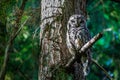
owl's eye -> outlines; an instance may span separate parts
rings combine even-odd
[[[73,23],[75,23],[75,21],[73,20],[70,21]]]

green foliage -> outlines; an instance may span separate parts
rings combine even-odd
[[[38,21],[39,17],[37,18],[35,17],[40,15],[39,11],[38,11],[34,13],[33,8],[34,8],[35,12],[38,9],[40,5],[38,3],[40,3],[39,0],[31,0],[33,1],[28,0],[27,4],[25,5],[25,9],[21,19],[20,22],[19,27],[23,26],[23,27],[20,33],[19,33],[14,41],[12,46],[11,46],[9,51],[10,55],[9,61],[7,65],[7,72],[5,78],[5,80],[38,80],[38,63],[39,45],[39,30],[38,28],[40,23],[35,21]],[[7,44],[3,44],[3,43],[7,43],[11,35],[14,31],[14,26],[16,18],[16,11],[18,11],[18,8],[22,5],[22,1],[24,0],[8,0],[8,3],[7,0],[2,0],[0,4],[0,21],[3,23],[0,23],[0,25],[3,24],[1,25],[5,24],[4,29],[5,30],[7,31],[7,35],[6,33],[2,33],[5,35],[1,35],[0,33],[0,42],[2,39],[2,43],[0,43],[3,47],[4,52],[5,50]],[[0,47],[0,70],[1,68],[2,63],[3,65],[4,53],[3,51],[1,54],[1,45]],[[3,26],[0,26],[0,32],[1,30]],[[34,14],[36,16],[31,16]],[[6,38],[6,42],[4,41]],[[37,6],[36,4],[37,3]]]
[[[105,68],[112,77],[116,80],[120,80],[120,31],[120,4],[109,0],[88,0],[87,4],[88,20],[88,28],[89,28],[92,35],[93,36],[99,32],[100,32],[104,31],[104,35],[103,38],[98,41],[93,47],[93,57],[99,64]],[[39,10],[40,4],[40,0],[28,0],[25,6],[25,9],[21,19],[19,27],[24,26],[20,33],[15,40],[13,45],[11,47],[9,53],[10,51],[10,57],[9,62],[7,65],[7,71],[6,75],[5,80],[38,80],[38,66],[39,42],[39,27],[38,29],[40,22],[40,8]],[[9,37],[14,29],[13,25],[15,24],[16,15],[15,17],[16,12],[21,5],[23,0],[0,0],[0,21],[2,25],[2,27],[0,24],[0,42],[1,40],[0,47],[0,68],[3,63],[5,47],[6,44],[9,39]],[[94,64],[92,64],[90,73],[87,78],[87,80],[103,80],[103,79],[107,80],[105,75],[103,71],[102,71]],[[56,72],[53,76],[56,80],[72,80],[72,76],[67,74],[64,70],[61,69],[57,71]]]
[[[120,77],[117,76],[120,76],[120,58],[120,27],[119,28],[120,22],[119,23],[120,17],[120,12],[119,7],[120,9],[120,3],[118,3],[108,0],[94,0],[96,1],[92,1],[88,2],[87,9],[89,17],[88,22],[88,28],[90,29],[92,36],[93,36],[99,32],[105,31],[102,39],[99,40],[93,47],[93,58],[97,60],[99,64],[105,68],[112,77],[116,80],[120,80]],[[89,76],[88,75],[88,80],[93,80],[93,77],[95,78],[94,80],[103,80],[103,77],[106,80],[107,80],[106,76],[103,71],[102,72],[99,68],[97,69],[96,70],[95,65],[92,65],[91,68],[91,72]]]
[[[73,78],[72,74],[67,74],[65,70],[61,68],[57,69],[59,70],[54,71],[53,78],[55,80],[73,80]]]

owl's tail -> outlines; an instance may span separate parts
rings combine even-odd
[[[74,80],[82,80],[80,79],[85,80],[86,80],[85,77],[83,70],[83,67],[81,63],[78,63],[77,60],[74,64]]]

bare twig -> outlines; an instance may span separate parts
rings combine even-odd
[[[0,80],[3,80],[6,72],[7,63],[8,63],[9,56],[10,52],[9,54],[9,49],[15,39],[20,32],[24,26],[24,25],[28,19],[24,22],[24,23],[18,30],[17,32],[10,37],[10,39],[7,44],[9,45],[6,46],[5,53],[4,60],[3,64],[1,68],[0,75]]]
[[[82,53],[83,53],[89,49],[93,44],[101,38],[104,32],[104,31],[101,33],[99,33],[95,36],[82,47],[79,51],[80,52],[79,55]],[[107,77],[111,80],[113,80],[109,75],[105,69],[101,66],[93,59],[91,61],[97,65],[101,70],[103,70]],[[66,67],[68,67],[72,65],[73,65],[76,60],[76,57],[68,63]]]
[[[19,28],[18,28],[20,20],[21,20],[23,13],[23,9],[24,11],[25,4],[27,1],[28,0],[24,0],[20,8],[20,9],[22,12],[21,13],[17,15],[16,23],[15,27],[17,27],[17,30],[14,31],[12,35],[11,35],[6,47],[5,52],[4,60],[3,64],[1,68],[0,75],[0,80],[4,80],[6,72],[7,65],[9,58],[10,52],[9,54],[9,49],[13,43],[13,42],[17,36],[20,32],[23,26],[23,25]],[[18,18],[18,16],[19,16],[19,17]]]
[[[92,58],[92,62],[96,64],[105,74],[110,80],[113,80],[113,78],[111,78],[106,70],[101,66],[93,59]]]
[[[15,34],[16,35],[11,36],[11,37],[7,44],[5,51],[4,61],[2,67],[1,66],[0,76],[0,80],[4,80],[5,75],[6,73],[6,69],[9,57],[10,53],[9,54],[9,49],[13,42],[13,41],[19,33],[21,31],[21,27]]]

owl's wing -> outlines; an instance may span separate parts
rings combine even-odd
[[[83,29],[81,30],[80,30],[77,32],[75,45],[78,45],[76,47],[78,51],[82,48],[82,45],[83,47],[85,43],[86,43],[91,39],[89,31],[87,29]],[[87,73],[86,74],[87,66],[88,65],[89,65],[91,61],[91,49],[90,48],[85,52],[85,56],[84,54],[82,58],[81,56],[81,61],[84,67],[84,71],[86,75]]]
[[[78,39],[77,37],[78,43],[77,44],[79,45],[78,50],[79,50],[83,47],[81,46],[85,46],[83,45],[88,42],[91,38],[89,31],[86,29],[82,29],[84,30],[80,30],[77,35]],[[89,59],[89,62],[91,60],[91,56],[92,54],[91,53],[92,51],[90,47],[85,53],[87,57],[85,58]],[[86,62],[86,59],[85,60]],[[84,61],[83,60],[83,62],[84,62]],[[90,62],[89,63],[90,65]]]
[[[83,30],[79,30],[76,35],[75,44],[77,50],[80,50],[83,45],[89,41],[91,37],[90,38],[90,34],[88,30],[86,29],[81,29]]]

